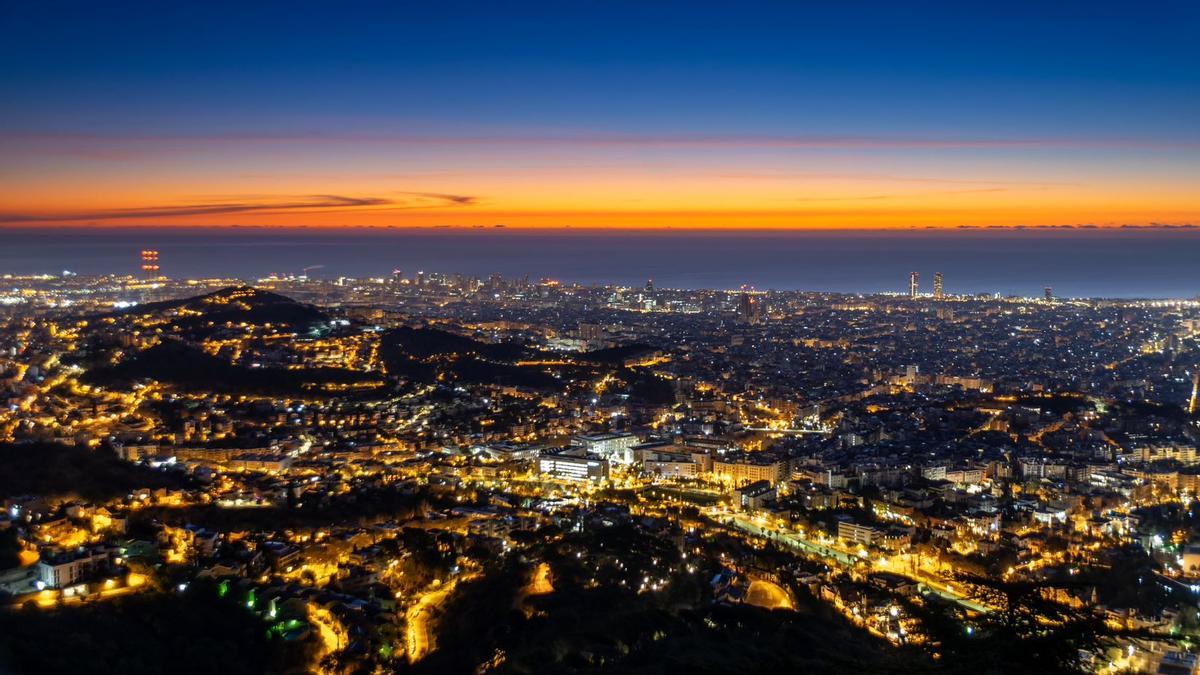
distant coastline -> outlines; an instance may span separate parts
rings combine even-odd
[[[483,228],[281,228],[269,227],[148,229],[140,227],[13,227],[0,229],[0,274],[78,273],[91,275],[134,273],[142,247],[160,250],[165,274],[175,277],[229,276],[250,280],[272,274],[298,274],[303,268],[320,265],[314,277],[369,277],[388,275],[393,270],[512,276],[549,277],[565,282],[640,285],[653,278],[658,287],[723,289],[749,285],[761,289],[854,292],[906,291],[908,274],[916,270],[927,288],[935,271],[944,274],[947,293],[992,293],[1039,296],[1048,285],[1059,297],[1190,298],[1200,295],[1200,229],[1162,226],[1125,228],[993,228],[865,230],[622,230]]]

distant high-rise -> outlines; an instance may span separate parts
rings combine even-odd
[[[580,339],[591,342],[595,342],[599,343],[605,339],[606,335],[603,325],[596,323],[579,322],[577,331]]]
[[[1044,298],[1047,303],[1054,302],[1053,288],[1048,286],[1044,288]]]
[[[740,323],[751,325],[757,325],[762,321],[763,315],[763,310],[762,301],[757,296],[744,292],[739,296],[738,315],[738,319]]]
[[[937,272],[934,276],[933,285],[933,293],[935,299],[941,299],[944,297],[943,290],[943,276],[941,272]]]
[[[645,286],[645,291],[649,293],[654,293],[654,288],[653,279],[648,279]]]
[[[915,271],[910,273],[909,294],[910,298],[915,298],[918,296],[919,288],[919,273]]]
[[[1195,414],[1197,411],[1198,403],[1198,399],[1200,399],[1200,370],[1193,374],[1193,386],[1189,402],[1188,409],[1189,414]]]
[[[141,251],[141,267],[143,278],[148,281],[155,281],[161,279],[159,260],[159,251],[146,249]]]

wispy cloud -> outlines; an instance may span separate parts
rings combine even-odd
[[[794,171],[781,169],[776,171],[755,170],[751,171],[721,172],[712,175],[721,178],[746,180],[805,181],[848,181],[880,183],[913,183],[955,185],[1005,186],[1051,187],[1060,186],[1077,186],[1077,182],[1056,181],[973,178],[926,176],[915,176],[865,172]]]
[[[470,205],[478,202],[473,196],[438,193],[416,192],[395,192],[396,197],[357,197],[337,195],[312,195],[296,197],[249,197],[216,201],[196,200],[190,203],[118,209],[40,213],[0,212],[0,223],[37,223],[183,217],[248,213],[269,213],[267,214],[372,210],[399,210],[422,209]]]
[[[478,198],[473,196],[458,195],[441,193],[415,192],[402,193],[403,194],[420,197],[425,197],[437,200],[442,200],[454,205],[471,205],[478,202]]]
[[[864,195],[848,196],[826,197],[798,197],[787,201],[804,202],[836,202],[859,201],[866,201],[887,200],[899,197],[901,195],[895,195],[884,194],[880,195]]]
[[[211,145],[218,144],[381,144],[437,146],[584,146],[719,149],[846,149],[869,150],[913,149],[1030,149],[1047,148],[1177,150],[1200,150],[1200,140],[1111,137],[1029,137],[1025,138],[909,135],[878,136],[783,134],[769,135],[747,134],[636,134],[614,133],[512,134],[455,135],[410,133],[341,133],[307,132],[276,133],[238,132],[210,134],[110,134],[80,132],[32,133],[0,132],[0,143],[71,146],[81,152],[102,153],[105,146],[117,146],[127,153],[138,147]]]
[[[1012,188],[1004,187],[993,187],[989,188],[961,189],[905,194],[881,194],[823,197],[801,197],[795,198],[789,201],[808,202],[835,202],[858,201],[873,201],[933,196],[1010,192]]]
[[[1154,222],[1142,224],[1127,224],[1107,223],[1102,225],[1093,223],[1071,224],[991,225],[960,225],[953,229],[964,230],[1070,230],[1074,229],[1135,230],[1193,230],[1200,229],[1200,224],[1188,223],[1161,223]]]

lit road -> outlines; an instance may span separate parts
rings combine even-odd
[[[542,562],[537,566],[529,584],[525,591],[525,595],[545,595],[553,592],[554,588],[551,581],[551,570],[549,564]]]
[[[318,636],[321,642],[321,649],[317,660],[318,664],[324,656],[335,653],[341,650],[343,644],[342,631],[340,624],[327,609],[313,605],[308,606],[308,617],[312,625],[316,627]],[[325,669],[318,669],[318,673],[327,673]]]
[[[453,591],[460,579],[453,579],[437,589],[422,595],[412,607],[406,612],[407,629],[406,633],[407,653],[410,663],[414,663],[422,659],[430,653],[435,647],[433,636],[430,627],[430,613],[444,602]],[[461,578],[465,580],[473,578],[473,574]]]
[[[414,663],[422,659],[431,651],[432,639],[429,629],[429,609],[442,601],[446,593],[446,589],[424,594],[407,612],[407,653],[410,662]]]
[[[848,567],[867,561],[844,551],[811,541],[789,532],[781,531],[760,525],[744,514],[729,514],[717,517],[720,521],[755,536],[786,544],[792,547]],[[908,575],[892,569],[882,570],[908,577],[921,583],[936,595],[976,612],[990,612],[988,607],[959,594],[943,583],[929,578],[924,575]]]
[[[551,570],[549,564],[541,561],[535,569],[528,584],[520,589],[514,602],[514,606],[520,609],[530,618],[533,614],[533,610],[526,606],[526,601],[529,597],[553,593],[554,589],[551,578]]]
[[[117,598],[143,591],[149,588],[145,583],[145,578],[140,575],[131,575],[129,582],[125,585],[104,588],[96,592],[86,595],[76,595],[63,598],[59,592],[50,589],[35,593],[16,596],[10,606],[14,608],[22,607],[26,603],[32,601],[40,608],[51,608],[61,606],[71,606]]]
[[[755,536],[787,544],[792,547],[823,558],[830,558],[845,566],[850,566],[859,560],[846,552],[816,543],[787,532],[782,532],[761,526],[742,514],[734,514],[723,517],[722,521]]]
[[[750,427],[745,427],[747,431],[774,433],[792,435],[826,435],[832,432],[828,430],[822,430],[791,428]]]

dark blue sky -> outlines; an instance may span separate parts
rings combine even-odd
[[[154,131],[248,130],[293,125],[306,131],[365,125],[383,130],[413,123],[423,128],[545,129],[738,131],[840,133],[972,133],[999,128],[1003,134],[1196,137],[1200,130],[1200,2],[1136,3],[946,3],[560,2],[256,3],[103,3],[5,2],[0,81],[7,98],[0,120],[8,129]]]

